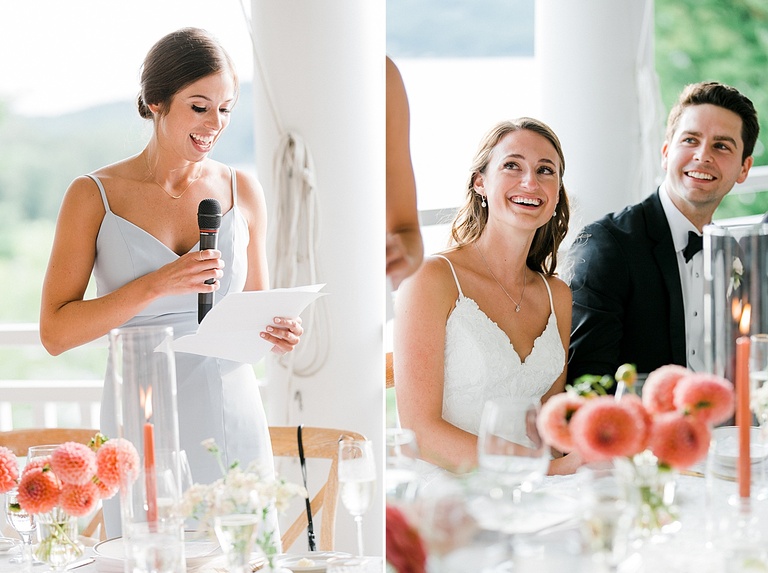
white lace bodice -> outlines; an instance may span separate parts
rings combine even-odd
[[[448,262],[454,277],[459,293],[456,305],[446,324],[443,406],[443,419],[470,433],[477,434],[481,415],[485,402],[490,399],[517,398],[530,398],[537,401],[546,393],[562,372],[566,361],[566,354],[558,329],[550,287],[545,277],[539,273],[549,292],[550,306],[550,315],[544,330],[535,341],[532,351],[523,362],[505,332],[482,311],[474,300],[464,296],[453,266],[447,258],[440,256]]]

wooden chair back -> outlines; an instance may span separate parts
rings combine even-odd
[[[79,443],[88,444],[91,439],[99,430],[93,429],[71,428],[35,428],[31,429],[19,429],[0,432],[0,445],[8,448],[17,456],[26,457],[29,447],[39,445],[55,445],[70,441]],[[107,539],[104,524],[103,511],[100,507],[81,532],[81,536],[103,540]]]
[[[385,385],[386,389],[392,388],[395,384],[393,364],[393,353],[389,351],[386,355],[385,380]]]
[[[302,440],[305,459],[330,459],[330,466],[326,481],[314,495],[309,491],[313,520],[322,507],[322,516],[319,537],[315,529],[318,550],[331,552],[334,548],[336,512],[339,492],[337,468],[338,464],[338,443],[342,435],[361,441],[365,439],[363,435],[345,430],[305,426],[302,430]],[[299,458],[296,426],[269,426],[273,456]],[[306,513],[303,506],[299,515],[283,533],[281,539],[284,552],[288,550],[309,525]]]
[[[4,446],[13,451],[16,456],[26,456],[29,448],[38,445],[55,445],[70,441],[79,443],[88,444],[90,440],[99,430],[92,429],[50,428],[34,428],[30,429],[18,429],[0,432],[0,446]]]

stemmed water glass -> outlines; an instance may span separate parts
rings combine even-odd
[[[18,499],[18,491],[14,489],[6,493],[5,501],[6,519],[8,522],[19,535],[22,541],[22,554],[11,559],[11,563],[33,562],[35,559],[32,553],[32,537],[37,528],[36,518],[34,514],[30,514],[20,506]],[[40,446],[34,446],[29,448],[26,459],[27,464],[33,459],[38,457],[49,456],[56,449],[57,445],[44,445]]]
[[[21,554],[10,559],[9,563],[18,563],[31,562],[33,559],[31,548],[32,548],[32,536],[36,529],[35,515],[29,513],[20,506],[18,499],[18,493],[17,489],[13,489],[5,493],[6,506],[5,506],[6,518],[8,522],[19,535],[22,541],[22,550]]]
[[[341,487],[341,500],[348,512],[353,516],[357,526],[358,554],[362,557],[363,551],[362,518],[372,504],[375,489],[376,471],[372,442],[368,440],[346,440],[342,439],[339,443],[338,476]]]
[[[385,473],[386,495],[388,501],[412,501],[417,494],[419,476],[417,468],[419,453],[415,434],[411,429],[397,428],[386,428],[386,469]]]
[[[540,407],[538,403],[527,399],[506,398],[487,401],[482,413],[478,434],[478,457],[480,486],[482,493],[474,498],[475,515],[485,528],[495,530],[514,531],[518,515],[523,493],[532,491],[535,485],[544,478],[549,464],[549,449],[538,432],[537,419]]]

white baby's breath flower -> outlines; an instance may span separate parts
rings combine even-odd
[[[201,444],[206,450],[212,453],[217,453],[218,451],[218,447],[214,439],[213,438],[209,438],[207,439],[202,441]]]
[[[732,269],[726,296],[730,297],[734,290],[738,289],[741,284],[742,279],[744,272],[743,264],[739,257],[734,257],[732,263]]]
[[[284,511],[290,504],[290,498],[297,496],[307,497],[306,491],[303,487],[280,480],[264,477],[270,474],[269,468],[252,462],[245,470],[235,462],[228,468],[224,468],[220,449],[212,438],[202,442],[203,447],[216,456],[222,471],[223,477],[210,484],[195,484],[184,493],[182,507],[183,514],[199,520],[201,530],[212,531],[215,516],[233,513],[259,514],[265,520],[270,508],[274,506],[278,512]],[[271,543],[272,532],[264,532],[264,544]],[[261,547],[267,551],[268,547]]]
[[[750,407],[757,417],[759,421],[763,422],[768,421],[768,384],[764,384],[755,390],[750,401]]]

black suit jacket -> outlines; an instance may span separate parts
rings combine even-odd
[[[657,191],[642,202],[606,216],[584,228],[576,239],[568,255],[572,266],[573,319],[568,368],[568,381],[585,374],[614,374],[620,364],[635,363],[638,373],[648,373],[665,364],[686,364],[686,341],[683,298],[676,255],[670,229]]]

